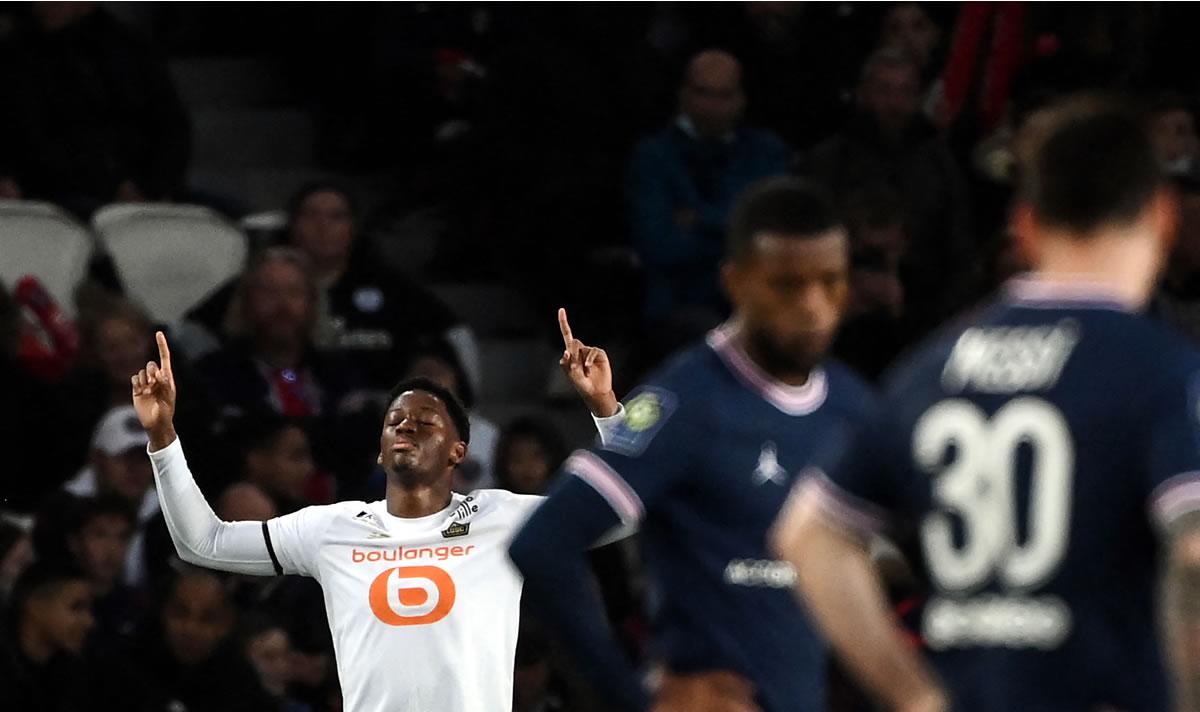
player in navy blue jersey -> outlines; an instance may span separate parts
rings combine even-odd
[[[1188,640],[1200,620],[1200,355],[1180,337],[1139,313],[1150,293],[1174,232],[1175,206],[1138,115],[1094,98],[1077,98],[1051,110],[1031,138],[1012,228],[1035,270],[1008,283],[993,302],[920,347],[891,377],[878,415],[824,471],[802,479],[772,539],[794,566],[811,611],[851,669],[892,708],[986,712],[1091,712],[1102,709],[1132,712],[1196,709],[1197,646]],[[920,545],[931,588],[920,629],[945,693],[917,654],[899,638],[862,545],[862,534],[910,522]],[[1163,604],[1169,645],[1160,644],[1160,584]]]
[[[563,635],[599,689],[621,710],[649,709],[652,701],[616,644],[586,579],[584,554],[591,542],[618,524],[640,527],[652,584],[652,655],[666,673],[652,706],[658,712],[786,712],[824,709],[825,647],[793,596],[794,571],[768,554],[767,534],[797,474],[825,442],[865,419],[874,401],[869,389],[852,373],[825,357],[847,300],[847,237],[824,193],[795,179],[775,179],[750,189],[733,212],[723,284],[736,310],[730,321],[672,360],[625,401],[625,419],[608,444],[575,453],[563,467],[566,473],[512,544],[511,556],[526,577],[526,594]]]

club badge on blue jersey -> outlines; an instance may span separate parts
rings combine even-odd
[[[643,387],[625,405],[625,418],[602,449],[631,457],[640,456],[669,419],[676,408],[678,401],[674,394],[664,389],[653,387]]]

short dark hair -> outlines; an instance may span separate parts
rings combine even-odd
[[[536,440],[545,452],[549,465],[550,477],[554,476],[556,472],[566,458],[568,451],[562,436],[552,423],[542,418],[534,416],[522,416],[511,421],[501,432],[495,451],[494,466],[495,480],[500,487],[507,489],[512,486],[512,478],[507,466],[508,455],[515,441],[526,438]]]
[[[399,396],[408,391],[420,391],[425,392],[439,399],[444,405],[450,418],[454,424],[460,440],[468,445],[470,441],[470,426],[468,413],[460,400],[449,390],[426,378],[414,378],[402,381],[392,388],[388,396],[387,409],[391,406]]]
[[[1110,97],[1082,95],[1070,98],[1050,109],[1050,114],[1038,134],[1030,137],[1029,153],[1021,166],[1021,193],[1040,221],[1048,225],[1086,233],[1106,223],[1128,223],[1137,218],[1166,179],[1155,153],[1142,114]]]
[[[327,192],[337,194],[346,204],[352,220],[357,220],[358,214],[357,204],[354,196],[346,186],[335,180],[329,179],[322,179],[309,182],[303,185],[291,195],[287,203],[288,232],[290,237],[291,229],[299,215],[305,201],[310,197],[318,193]]]
[[[137,513],[127,501],[115,493],[94,496],[79,498],[71,515],[69,534],[78,534],[93,520],[106,516],[117,516],[127,521],[132,528],[137,526]]]
[[[10,597],[10,611],[14,620],[19,619],[29,601],[57,589],[67,583],[74,581],[89,581],[87,575],[73,563],[63,560],[38,560],[29,566],[20,576],[15,583]]]
[[[831,195],[818,185],[802,179],[791,177],[777,177],[763,180],[752,185],[738,200],[733,209],[728,236],[727,251],[729,258],[742,259],[750,255],[756,235],[767,232],[795,238],[813,238],[841,225]]]

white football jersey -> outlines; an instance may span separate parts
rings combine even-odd
[[[398,518],[387,513],[386,502],[348,502],[310,507],[268,522],[269,546],[284,573],[316,577],[323,589],[346,711],[354,712],[502,712],[510,709],[522,579],[507,557],[507,548],[516,531],[543,498],[481,489],[469,495],[454,494],[450,506],[437,514],[415,519]]]

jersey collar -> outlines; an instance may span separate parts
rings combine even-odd
[[[1081,308],[1102,309],[1126,312],[1135,311],[1132,307],[1124,302],[1111,286],[1098,282],[1066,282],[1038,276],[1034,273],[1026,273],[1012,278],[1004,285],[1004,292],[1009,301],[1019,306],[1048,309],[1057,308]]]
[[[827,376],[819,366],[811,371],[807,382],[800,386],[790,386],[771,377],[752,361],[746,353],[736,345],[733,339],[733,327],[729,322],[709,332],[706,342],[734,375],[747,387],[761,396],[779,410],[790,416],[808,415],[818,409],[825,401],[828,390]]]

